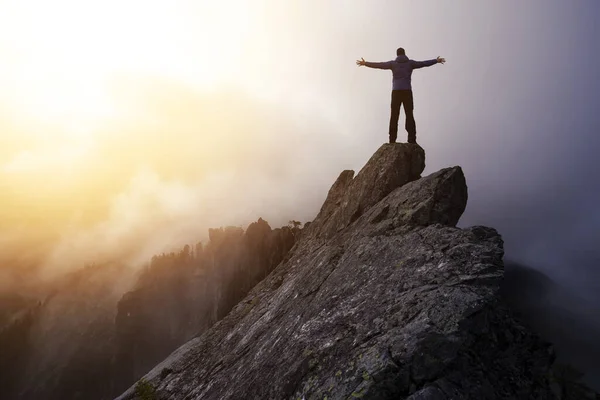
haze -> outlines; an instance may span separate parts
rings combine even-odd
[[[37,1],[0,1],[0,162],[1,282],[11,286],[16,271],[41,268],[42,276],[52,276],[88,263],[119,259],[135,267],[156,253],[206,238],[207,227],[243,225],[263,216],[275,227],[293,219],[304,221],[314,218],[331,184],[343,169],[359,169],[387,137],[391,73],[356,67],[354,60],[383,61],[395,58],[395,49],[402,45],[411,59],[423,60],[443,56],[449,62],[413,73],[418,140],[427,152],[427,172],[460,164],[466,172],[470,199],[460,225],[484,224],[497,228],[505,239],[508,258],[533,266],[578,289],[582,295],[600,304],[598,262],[600,184],[596,176],[600,126],[597,39],[600,8],[597,2],[520,1],[456,1],[451,3],[395,1],[130,1],[77,2],[73,0]],[[400,130],[399,141],[405,141],[405,132]]]

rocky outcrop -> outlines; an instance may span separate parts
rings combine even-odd
[[[354,171],[349,170],[343,171],[331,188],[325,201],[317,217],[310,226],[311,232],[314,236],[327,238],[331,237],[354,221],[367,210],[395,189],[419,178],[425,167],[425,154],[423,149],[417,145],[407,144],[402,146],[384,145],[374,154],[358,176],[354,179]]]
[[[385,144],[355,178],[350,170],[343,172],[330,191],[322,210],[284,261],[221,321],[174,352],[118,399],[140,399],[150,391],[155,399],[341,399],[358,398],[381,399],[560,399],[563,392],[552,374],[553,348],[519,324],[497,294],[503,275],[503,243],[496,230],[480,226],[464,229],[454,227],[467,204],[467,187],[460,167],[448,168],[416,181],[423,165],[422,149],[415,145]]]

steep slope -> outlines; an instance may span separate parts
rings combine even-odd
[[[355,178],[353,171],[344,171],[332,187],[321,210],[285,260],[221,321],[202,335],[186,343],[119,398],[192,399],[345,399],[355,397],[377,399],[550,399],[566,397],[551,368],[554,357],[551,347],[517,323],[497,294],[503,275],[503,245],[497,231],[486,227],[454,228],[467,203],[467,187],[460,167],[448,168],[419,180],[424,167],[424,152],[418,145],[386,144],[380,148]],[[584,399],[594,395],[582,390]]]

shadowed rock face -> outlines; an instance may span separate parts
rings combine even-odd
[[[352,171],[345,171],[335,182],[319,214],[284,261],[219,323],[178,349],[144,378],[156,391],[156,399],[339,399],[358,398],[381,399],[561,399],[561,384],[550,369],[555,357],[550,346],[516,322],[497,294],[503,275],[503,242],[496,231],[482,226],[458,230],[455,226],[467,203],[467,187],[460,167],[448,168],[416,181],[425,163],[422,148],[412,145],[383,145],[354,179]],[[137,398],[133,387],[118,399]]]

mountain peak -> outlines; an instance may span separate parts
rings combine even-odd
[[[328,195],[319,213],[311,225],[311,234],[327,238],[332,236],[352,223],[366,211],[394,190],[409,182],[419,179],[425,167],[425,151],[417,144],[391,143],[382,145],[354,178],[354,171],[348,170],[342,172],[329,191]]]
[[[558,399],[562,388],[551,372],[554,359],[552,348],[519,324],[497,294],[503,277],[503,241],[495,229],[478,226],[462,230],[455,227],[467,204],[467,187],[461,167],[446,168],[421,179],[426,154],[418,145],[386,144],[379,149],[354,178],[354,171],[344,171],[334,183],[317,217],[301,236],[284,260],[217,324],[179,348],[144,377],[143,386],[150,386],[160,399],[346,399],[350,398],[431,400],[438,399],[494,399],[515,398]],[[135,385],[121,396],[121,400],[138,398]]]

